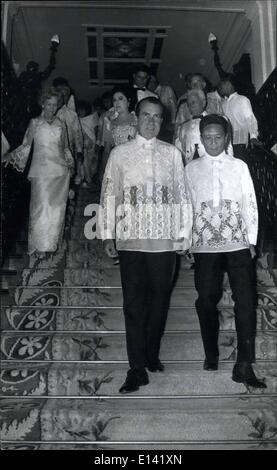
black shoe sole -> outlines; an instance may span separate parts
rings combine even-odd
[[[252,379],[247,379],[242,377],[232,376],[232,380],[237,383],[242,383],[247,386],[251,386],[250,387],[262,389],[267,388],[266,384],[263,382],[257,379],[258,380]]]
[[[217,371],[218,369],[218,362],[214,362],[204,361],[203,368],[204,370],[211,371]]]
[[[149,384],[149,379],[147,378],[143,379],[145,380],[140,381],[136,388],[135,388],[124,390],[123,386],[119,389],[119,393],[124,394],[132,393],[138,390],[140,386],[144,386]]]
[[[165,367],[163,366],[162,368],[161,366],[157,367],[146,366],[146,369],[147,367],[148,371],[153,372],[164,372]]]

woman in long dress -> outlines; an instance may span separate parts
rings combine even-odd
[[[123,87],[117,86],[112,91],[112,97],[113,107],[110,111],[110,113],[105,116],[101,143],[104,148],[100,168],[100,181],[102,181],[109,155],[112,148],[120,144],[126,143],[127,141],[132,139],[136,136],[137,130],[137,119],[134,110],[133,110],[136,97],[133,89],[128,87]]]
[[[9,161],[18,171],[23,172],[28,160],[31,147],[33,142],[33,154],[28,177],[31,183],[30,215],[28,237],[28,254],[36,253],[40,258],[47,252],[55,252],[63,233],[65,214],[69,190],[70,170],[74,165],[74,161],[68,146],[68,141],[64,125],[55,115],[58,106],[59,94],[54,88],[49,88],[42,91],[40,102],[43,111],[40,116],[31,120],[24,137],[23,144],[9,154]]]

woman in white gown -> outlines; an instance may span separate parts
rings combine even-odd
[[[32,143],[33,143],[33,154],[28,177],[31,183],[30,212],[28,238],[28,254],[36,253],[40,258],[47,252],[55,252],[63,233],[65,214],[69,190],[70,170],[74,165],[74,161],[68,146],[68,142],[64,125],[55,115],[58,106],[59,94],[54,88],[49,88],[42,91],[40,102],[43,111],[40,116],[31,120],[24,137],[23,144],[9,154],[9,162],[19,171],[23,172],[27,163]]]

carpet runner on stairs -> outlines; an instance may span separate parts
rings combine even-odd
[[[264,254],[257,262],[257,287],[258,295],[256,348],[258,360],[254,366],[257,376],[266,378],[267,390],[255,390],[231,380],[232,367],[236,356],[236,339],[231,292],[226,278],[220,305],[220,363],[218,372],[203,371],[203,348],[194,303],[196,296],[192,270],[187,269],[184,258],[179,257],[179,265],[160,356],[166,367],[164,373],[149,373],[150,383],[129,396],[121,396],[118,392],[128,369],[119,267],[104,254],[101,242],[84,238],[84,225],[89,218],[83,215],[86,204],[97,202],[98,193],[81,189],[76,203],[71,201],[67,215],[65,240],[56,253],[41,261],[31,256],[21,273],[14,282],[10,282],[9,297],[2,302],[1,383],[1,440],[3,449],[194,449],[269,449],[277,447],[277,270],[268,266],[268,254]],[[27,246],[20,242],[18,252],[24,254]]]

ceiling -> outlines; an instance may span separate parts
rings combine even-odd
[[[106,90],[105,86],[101,88],[89,84],[88,46],[86,34],[88,25],[117,27],[148,27],[154,29],[167,28],[167,35],[163,43],[158,70],[158,76],[161,83],[172,85],[178,95],[183,93],[186,73],[198,71],[204,74],[214,83],[218,78],[213,63],[213,55],[208,42],[209,33],[213,32],[217,37],[223,66],[227,71],[232,69],[232,65],[239,60],[242,51],[241,46],[251,34],[250,24],[241,5],[246,2],[213,0],[147,1],[131,0],[127,1],[99,1],[81,2],[69,1],[13,2],[15,13],[12,34],[12,55],[22,70],[28,60],[36,60],[42,69],[48,64],[50,39],[54,34],[58,34],[60,38],[56,69],[51,76],[51,80],[56,76],[66,76],[79,98],[92,100]]]

